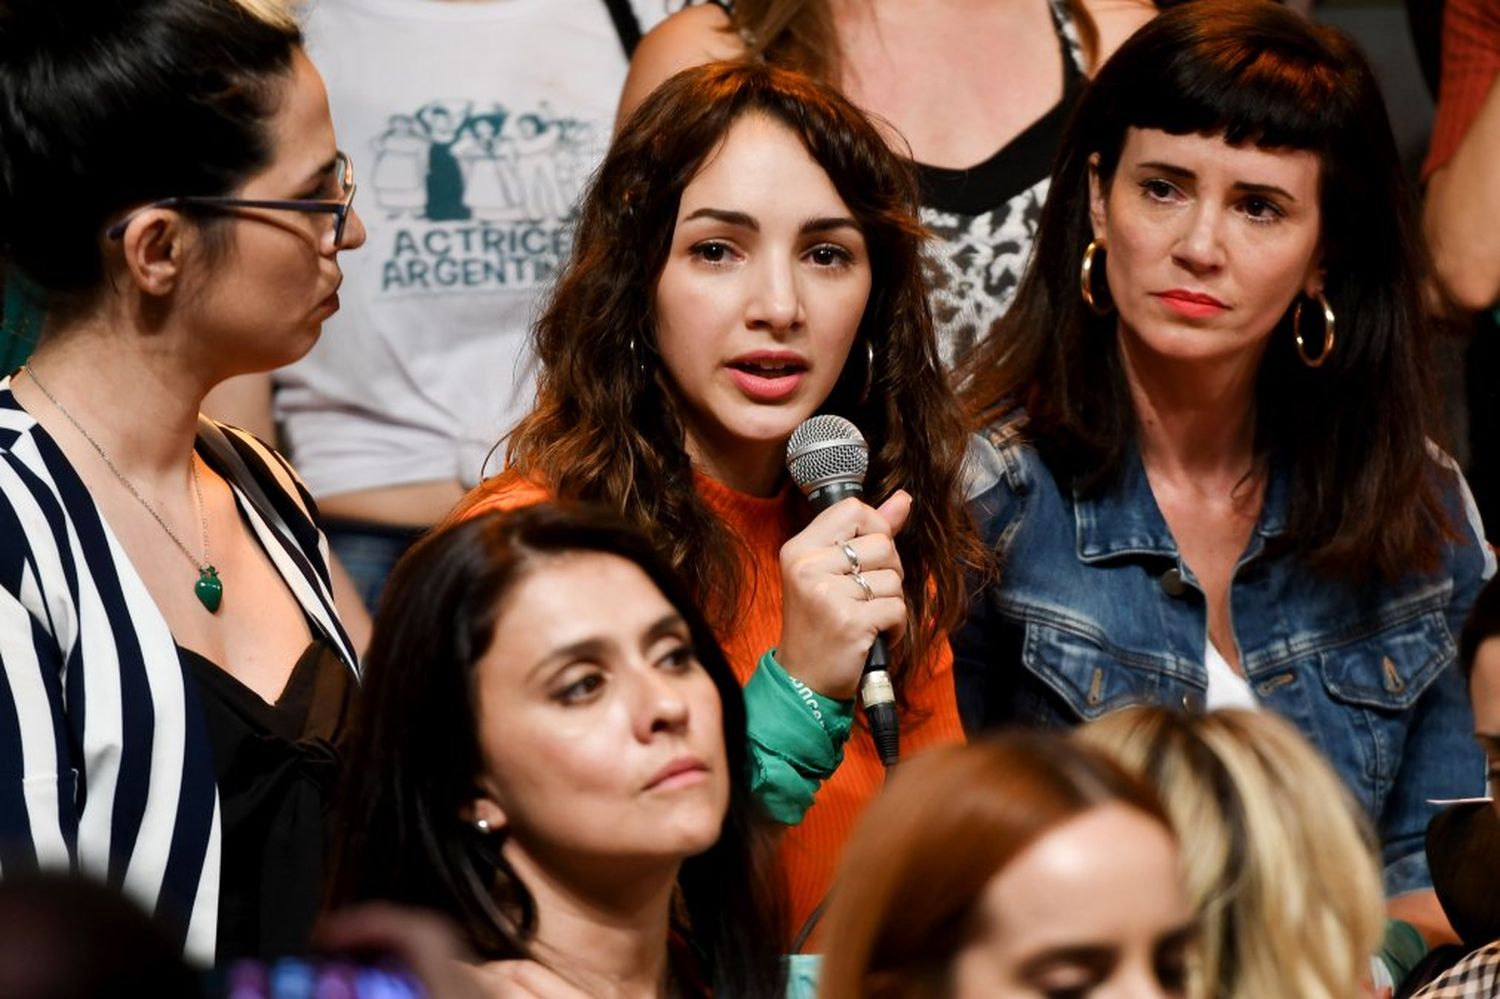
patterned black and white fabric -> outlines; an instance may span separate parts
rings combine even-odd
[[[1500,941],[1496,941],[1472,952],[1437,979],[1413,994],[1412,999],[1490,999],[1500,995]]]
[[[1063,55],[1065,92],[1054,107],[984,162],[961,171],[918,164],[922,193],[921,219],[937,238],[929,245],[926,264],[940,353],[945,366],[950,368],[984,337],[1007,310],[1026,267],[1049,186],[1052,164],[1067,117],[1084,86],[1084,57],[1065,0],[1049,0]]]
[[[0,382],[0,875],[41,868],[78,870],[120,889],[177,931],[188,958],[207,964],[214,956],[218,915],[221,825],[214,761],[195,687],[183,670],[169,626],[85,486],[51,436],[15,401],[8,378]],[[243,431],[221,428],[255,484],[248,490],[200,444],[199,454],[232,484],[242,516],[312,623],[354,671],[358,659],[335,613],[324,544],[302,485],[280,456]],[[275,509],[264,512],[250,495],[262,494]]]

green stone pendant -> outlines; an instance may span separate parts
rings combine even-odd
[[[220,606],[223,593],[223,585],[218,576],[217,570],[213,565],[203,567],[200,571],[200,576],[194,587],[196,597],[210,613],[216,613]]]

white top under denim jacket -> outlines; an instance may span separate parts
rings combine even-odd
[[[1472,737],[1473,724],[1463,678],[1455,667],[1456,637],[1480,586],[1496,569],[1466,485],[1445,456],[1432,465],[1461,536],[1444,547],[1439,571],[1386,582],[1373,578],[1355,584],[1313,575],[1290,553],[1267,545],[1287,528],[1288,477],[1273,465],[1260,518],[1229,585],[1234,633],[1247,681],[1261,705],[1286,717],[1326,755],[1378,825],[1388,894],[1430,886],[1422,836],[1436,808],[1427,801],[1483,794],[1485,762]],[[970,619],[953,640],[959,706],[969,733],[998,724],[1073,725],[1130,704],[1155,703],[1202,711],[1207,689],[1204,651],[1207,605],[1158,508],[1137,453],[1131,450],[1116,481],[1086,496],[1057,479],[1014,420],[996,425],[971,444],[965,489],[982,536],[1002,554],[1001,582],[976,597]]]

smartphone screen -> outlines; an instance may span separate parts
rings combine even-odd
[[[366,960],[350,956],[319,956],[287,957],[269,961],[249,959],[238,960],[212,972],[209,994],[220,999],[425,999],[427,993],[413,973],[398,960],[387,955]]]

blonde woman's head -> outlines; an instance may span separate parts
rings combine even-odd
[[[1322,757],[1290,724],[1270,713],[1232,709],[1191,716],[1159,708],[1130,708],[1081,728],[1078,738],[1107,752],[1156,787],[1181,838],[1185,882],[1202,924],[1198,966],[1203,995],[1235,999],[1295,996],[1304,999],[1349,999],[1360,992],[1384,928],[1383,893],[1369,829],[1351,796]]]

